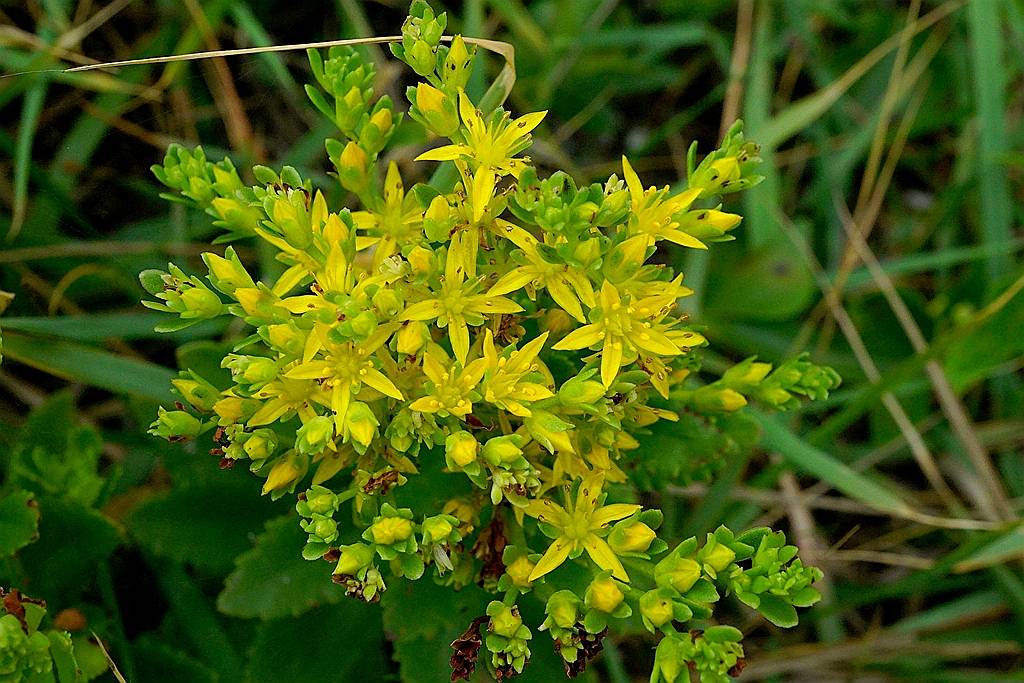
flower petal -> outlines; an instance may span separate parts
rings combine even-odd
[[[360,380],[377,391],[397,400],[405,400],[402,393],[389,378],[379,371],[373,368],[365,368],[360,375]]]
[[[568,557],[570,550],[574,544],[572,540],[563,537],[558,539],[552,543],[534,568],[529,577],[529,581],[535,581],[560,566]]]
[[[623,343],[621,338],[613,337],[607,337],[603,346],[601,354],[601,374],[602,382],[606,388],[610,387],[616,376],[622,364],[623,350]]]
[[[429,150],[416,157],[413,161],[446,161],[459,159],[472,156],[472,149],[466,145],[456,144],[439,147]]]
[[[426,321],[436,319],[440,314],[443,308],[441,302],[436,299],[430,299],[418,302],[407,307],[400,317],[400,320],[407,321]]]
[[[575,330],[552,346],[552,350],[574,350],[589,347],[601,341],[604,333],[602,326],[595,324],[589,324]]]
[[[642,508],[642,505],[632,504],[617,503],[603,506],[595,511],[595,512],[590,518],[591,529],[598,529],[602,528],[607,524],[613,521],[617,521],[628,517]]]
[[[592,560],[602,569],[610,571],[615,578],[625,582],[629,581],[628,575],[618,558],[607,543],[602,539],[592,534],[583,539],[584,546]]]

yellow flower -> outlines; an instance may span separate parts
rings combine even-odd
[[[521,249],[529,263],[515,268],[504,275],[491,288],[488,293],[494,295],[504,295],[528,286],[528,291],[533,299],[533,290],[538,286],[544,287],[557,305],[582,323],[586,320],[581,304],[591,307],[595,306],[595,297],[591,283],[585,273],[567,264],[553,264],[544,260],[537,249],[539,241],[524,230],[519,229],[516,238],[509,236]]]
[[[346,417],[353,398],[361,392],[364,385],[396,400],[404,400],[404,396],[389,378],[379,371],[374,364],[373,355],[387,340],[399,325],[394,324],[380,327],[363,342],[327,343],[324,349],[324,357],[303,362],[287,372],[284,377],[296,380],[322,380],[330,389],[330,406],[333,411],[338,431],[347,437]]]
[[[681,355],[683,351],[666,335],[665,330],[655,326],[655,322],[664,316],[669,297],[656,296],[634,302],[622,299],[616,286],[605,280],[600,293],[600,305],[591,312],[592,323],[575,330],[553,346],[554,350],[572,350],[601,345],[601,379],[606,388],[610,386],[622,365],[625,350],[659,356]]]
[[[597,565],[622,581],[629,581],[628,575],[614,552],[603,538],[610,523],[628,517],[642,507],[634,504],[622,504],[600,505],[604,480],[604,474],[592,474],[582,480],[574,503],[567,501],[567,509],[548,499],[530,501],[524,510],[526,514],[558,530],[559,535],[548,548],[528,578],[533,581],[551,572],[571,556],[578,556],[584,549]]]
[[[407,307],[401,316],[402,321],[425,321],[436,320],[439,327],[448,327],[448,335],[455,355],[461,364],[465,365],[470,345],[468,325],[478,326],[485,323],[485,315],[508,314],[522,311],[521,307],[513,301],[504,297],[478,293],[480,279],[465,282],[463,270],[454,268],[455,272],[447,272],[440,291]]]
[[[388,167],[383,190],[383,198],[370,211],[353,212],[352,217],[357,227],[369,234],[357,238],[356,248],[360,250],[376,245],[373,261],[378,264],[385,258],[397,252],[401,247],[420,238],[423,219],[423,212],[414,194],[406,194],[396,163],[392,161]]]
[[[663,239],[684,246],[701,249],[707,249],[705,244],[691,235],[679,229],[679,223],[674,219],[675,214],[688,208],[701,193],[701,189],[689,189],[667,199],[668,188],[651,187],[645,190],[638,176],[624,155],[623,159],[623,173],[629,191],[631,203],[631,214],[627,228],[630,235],[643,235],[646,241],[646,246],[650,246]]]
[[[429,348],[423,355],[423,371],[429,380],[427,395],[416,400],[410,405],[410,409],[423,413],[439,413],[443,417],[450,414],[462,418],[472,412],[474,398],[480,396],[473,392],[483,375],[486,367],[486,359],[477,359],[457,370],[440,348],[435,345]]]
[[[531,144],[530,132],[544,119],[546,111],[527,114],[513,120],[507,112],[495,113],[487,123],[462,90],[459,91],[459,112],[464,127],[465,143],[457,143],[432,149],[418,156],[416,161],[445,161],[470,162],[475,169],[471,179],[463,173],[466,188],[471,198],[474,222],[481,219],[492,196],[499,176],[511,175],[517,178],[528,161],[528,157],[514,158]]]
[[[317,383],[305,379],[288,377],[287,374],[263,386],[253,397],[260,399],[268,399],[246,422],[251,427],[266,425],[280,419],[286,419],[297,413],[304,422],[316,416],[314,404],[329,405],[327,396]]]
[[[481,386],[481,392],[484,400],[514,415],[527,418],[532,412],[523,404],[548,398],[554,395],[550,389],[542,384],[524,380],[528,375],[538,372],[537,357],[549,334],[543,334],[517,350],[499,354],[495,345],[493,334],[488,328],[483,345],[483,352],[487,367]]]

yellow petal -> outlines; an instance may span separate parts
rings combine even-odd
[[[520,266],[502,276],[487,292],[487,296],[499,296],[519,290],[534,279],[535,274],[531,266]]]
[[[623,345],[620,338],[612,338],[610,337],[605,340],[601,355],[601,372],[602,382],[606,388],[610,387],[616,376],[622,364],[623,350]]]
[[[637,208],[644,194],[643,186],[638,176],[625,156],[622,157],[624,178],[629,189],[634,209]]]
[[[400,317],[400,320],[407,321],[428,321],[436,318],[441,314],[442,308],[442,304],[437,298],[424,301],[418,302],[407,307]]]
[[[552,277],[546,281],[546,289],[557,305],[580,322],[585,323],[586,320],[580,303],[566,284],[565,281]]]
[[[404,400],[404,396],[391,380],[377,370],[372,368],[366,368],[360,373],[360,378],[365,384],[382,393],[397,400]]]
[[[708,248],[705,244],[696,238],[689,234],[677,229],[673,229],[664,232],[662,236],[665,239],[679,245],[693,248],[707,250]]]
[[[474,176],[472,186],[472,196],[473,216],[474,222],[479,222],[483,216],[493,194],[496,183],[496,176],[494,170],[489,167],[480,167]]]
[[[520,312],[524,309],[513,301],[504,297],[491,297],[486,295],[478,296],[473,296],[473,300],[468,303],[466,310],[487,314],[508,314]]]
[[[589,324],[575,330],[551,347],[555,350],[574,350],[589,347],[599,342],[603,338],[604,332],[602,326],[595,324]]]
[[[590,517],[590,529],[599,529],[611,522],[626,518],[640,510],[642,506],[634,504],[628,504],[618,503],[604,506],[596,510],[594,514]]]
[[[451,318],[448,325],[449,336],[454,354],[461,364],[465,364],[468,355],[470,343],[468,326],[462,316]]]
[[[615,578],[625,582],[629,581],[628,574],[615,554],[605,541],[595,535],[591,534],[584,539],[584,546],[592,560],[602,569],[610,571]]]
[[[652,328],[648,328],[636,334],[630,335],[629,339],[633,346],[652,354],[659,355],[678,355],[682,352],[669,338],[662,333]]]
[[[535,581],[560,566],[568,557],[570,550],[574,544],[572,540],[565,538],[559,538],[550,545],[529,576],[529,581]]]
[[[446,161],[459,159],[465,156],[472,156],[472,149],[465,145],[453,144],[432,149],[425,152],[416,157],[413,161]]]

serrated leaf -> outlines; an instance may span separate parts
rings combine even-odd
[[[135,677],[132,683],[164,683],[168,681],[187,681],[191,683],[219,683],[219,678],[216,673],[189,655],[151,637],[143,635],[132,644],[133,659],[135,663]]]
[[[173,490],[167,494],[143,503],[128,516],[127,525],[131,533],[142,545],[155,554],[217,573],[228,573],[232,568],[236,557],[252,547],[250,538],[260,531],[267,520],[281,511],[281,507],[260,496],[258,480],[241,471],[241,477],[229,477]]]
[[[37,503],[31,493],[20,489],[0,498],[0,557],[10,557],[33,541],[37,536],[40,516]]]
[[[119,534],[114,525],[101,513],[78,502],[49,496],[40,496],[38,500],[40,513],[39,539],[19,552],[19,558],[26,571],[32,578],[32,594],[54,605],[71,602],[86,589],[97,563],[106,559],[119,544]]]
[[[790,604],[778,597],[769,593],[760,595],[760,603],[757,609],[766,619],[777,626],[788,628],[795,626],[798,622],[798,616],[795,608]]]
[[[345,598],[344,591],[331,580],[332,566],[324,561],[306,561],[300,554],[308,536],[299,527],[297,515],[289,514],[270,521],[257,539],[255,548],[238,557],[235,570],[227,577],[224,588],[217,599],[218,609],[225,614],[236,617],[268,620],[299,615],[322,604],[334,604]]]
[[[489,596],[475,585],[468,586],[459,591],[424,580],[417,581],[393,580],[381,599],[384,609],[384,624],[389,636],[394,641],[395,659],[399,662],[402,683],[432,683],[448,680],[451,673],[449,661],[452,652],[449,644],[464,632],[474,618],[483,615]]]
[[[380,606],[346,598],[341,604],[317,608],[295,619],[280,619],[261,624],[253,641],[246,669],[246,682],[251,683],[347,683],[351,681],[375,681],[384,679],[385,665],[383,635]],[[301,656],[281,656],[281,653],[301,653]],[[341,652],[352,653],[347,656],[339,656]]]

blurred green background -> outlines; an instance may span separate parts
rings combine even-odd
[[[1024,4],[1013,0],[936,1],[836,0],[472,0],[442,4],[455,31],[514,43],[519,77],[508,106],[517,112],[550,109],[531,154],[542,171],[563,168],[585,183],[608,178],[626,151],[646,183],[678,183],[691,139],[707,152],[736,116],[764,150],[766,182],[729,207],[746,215],[735,242],[707,252],[671,253],[697,293],[682,303],[711,339],[710,369],[750,355],[777,362],[804,350],[840,371],[846,381],[831,399],[767,423],[761,447],[712,444],[721,463],[711,480],[672,487],[653,496],[677,536],[729,526],[777,525],[826,573],[825,598],[793,631],[778,630],[736,607],[733,623],[744,625],[749,661],[743,681],[1024,681],[1024,534],[1018,526],[1024,499],[1024,310],[1021,224]],[[444,591],[428,586],[375,608],[351,603],[329,582],[329,566],[300,560],[301,532],[244,471],[223,472],[194,449],[166,444],[144,434],[176,366],[207,367],[232,331],[205,324],[164,336],[151,332],[157,317],[139,306],[138,271],[175,262],[195,268],[214,233],[207,217],[164,202],[148,170],[171,142],[203,145],[212,159],[229,155],[238,166],[290,164],[345,202],[327,170],[322,141],[332,130],[305,101],[307,66],[302,51],[78,74],[38,73],[0,79],[0,302],[4,360],[0,370],[0,511],[19,487],[39,501],[38,540],[24,548],[0,519],[0,582],[47,600],[52,614],[81,640],[99,633],[128,681],[444,681],[450,633],[462,619]],[[399,1],[229,0],[0,1],[0,67],[6,73],[164,54],[397,33],[408,6]],[[587,681],[645,681],[653,651],[646,637],[616,637]],[[382,87],[402,106],[409,76],[385,49],[372,48]],[[408,178],[424,171],[411,163],[425,139],[409,125],[389,152]],[[562,675],[541,643],[523,680],[556,681]],[[488,56],[470,84],[478,96],[501,65]],[[450,612],[451,628],[425,616]],[[691,444],[667,444],[689,458]]]

